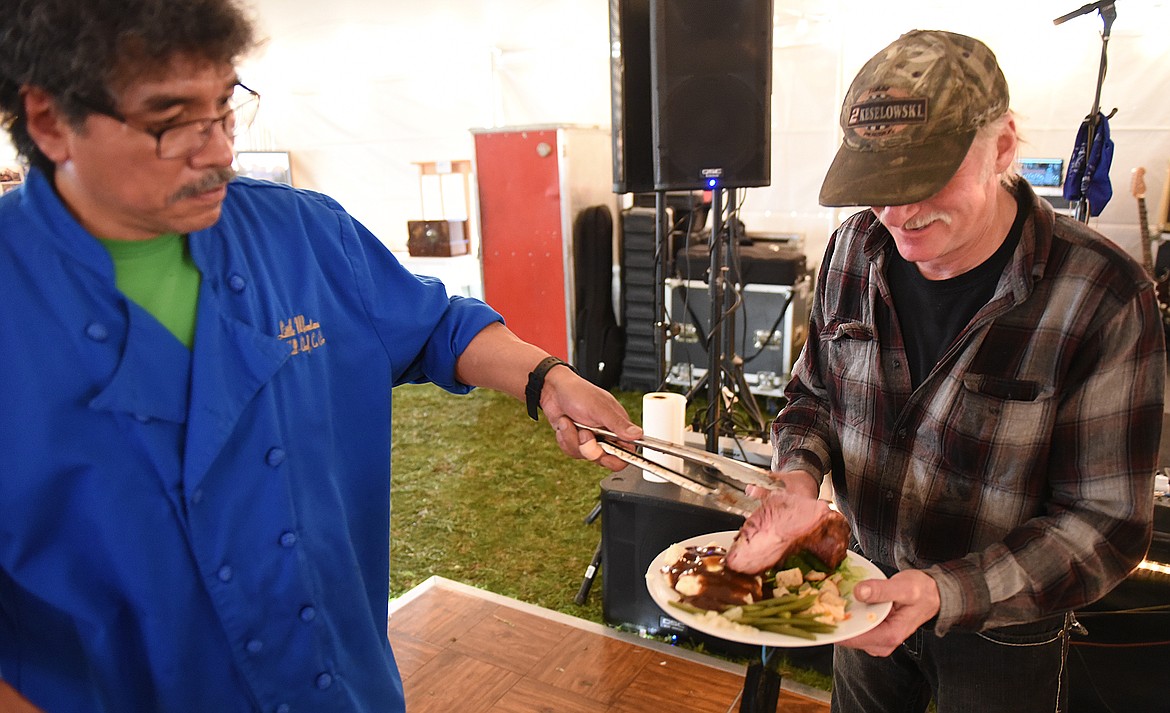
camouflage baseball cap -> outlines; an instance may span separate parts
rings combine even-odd
[[[870,59],[856,76],[843,101],[840,123],[844,133],[843,143],[827,173],[820,192],[819,202],[826,206],[876,206],[903,205],[926,199],[943,188],[961,165],[979,128],[1005,114],[1010,100],[1007,83],[991,50],[977,39],[949,32],[916,30],[905,34]]]

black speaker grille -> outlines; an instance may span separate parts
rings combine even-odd
[[[653,153],[655,190],[687,190],[707,188],[706,180],[713,173],[723,187],[761,186],[770,184],[770,137],[773,1],[769,0],[653,0],[650,7]]]
[[[688,174],[701,183],[703,169],[715,168],[733,169],[727,179],[745,178],[748,173],[757,175],[766,168],[758,164],[763,157],[759,143],[739,138],[758,134],[760,117],[763,111],[757,92],[744,83],[722,76],[694,76],[670,91],[666,99],[665,113],[673,118],[672,132],[678,139],[660,148],[663,171],[672,180],[685,180]]]

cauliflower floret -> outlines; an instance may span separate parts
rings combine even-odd
[[[814,620],[828,624],[835,624],[846,619],[845,609],[846,601],[835,593],[826,591],[819,596],[817,602],[807,610],[811,614],[815,614]]]
[[[823,591],[819,598],[819,601],[829,606],[839,607],[844,608],[847,604],[846,598],[845,599],[835,592],[829,591]]]
[[[803,583],[803,577],[800,568],[792,568],[776,572],[776,579],[777,587],[794,588],[800,587]]]

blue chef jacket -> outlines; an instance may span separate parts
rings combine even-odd
[[[24,187],[0,198],[0,533],[0,676],[50,713],[178,711],[275,713],[403,710],[401,683],[386,636],[390,478],[390,387],[427,379],[453,392],[469,390],[454,378],[455,359],[478,332],[501,317],[479,301],[447,296],[440,282],[414,277],[360,224],[326,196],[244,178],[232,182],[219,223],[190,237],[190,250],[203,276],[193,352],[116,289],[109,255],[67,212],[43,174],[33,170]]]

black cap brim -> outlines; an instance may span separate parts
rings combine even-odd
[[[824,179],[819,196],[819,204],[828,207],[861,206],[893,206],[914,203],[928,198],[941,190],[954,175],[963,161],[977,132],[972,130],[964,133],[942,136],[922,145],[877,151],[859,151],[851,149],[845,144],[840,147]]]

